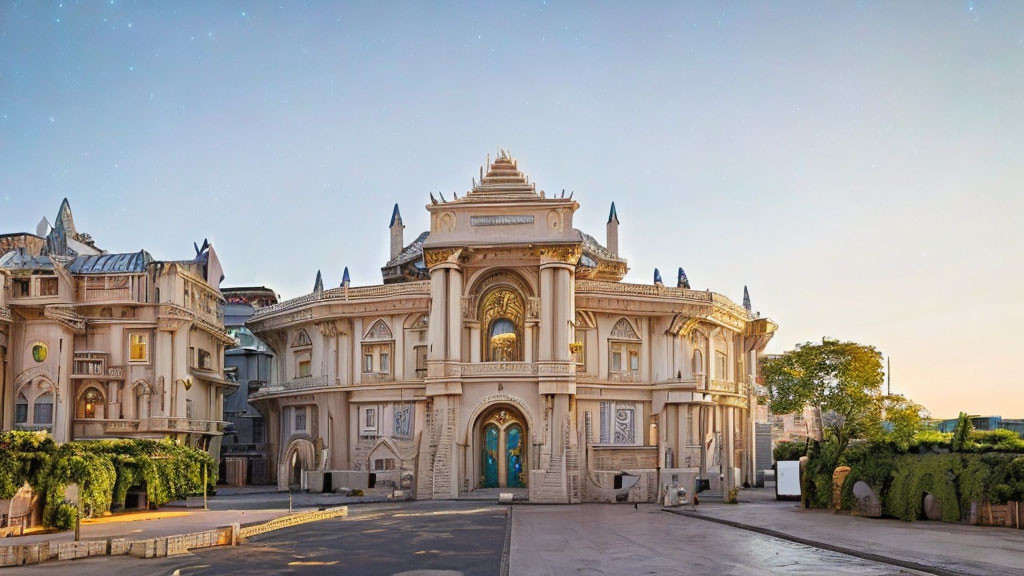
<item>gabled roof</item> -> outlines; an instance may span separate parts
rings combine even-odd
[[[105,254],[90,256],[78,256],[69,264],[68,270],[74,274],[138,273],[145,272],[147,265],[154,260],[147,251],[141,250],[139,252],[131,253]]]

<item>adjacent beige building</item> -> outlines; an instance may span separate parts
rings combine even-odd
[[[572,225],[579,204],[570,196],[540,192],[508,154],[499,153],[461,197],[430,199],[430,229],[406,246],[401,216],[396,205],[390,223],[391,258],[382,269],[384,285],[325,289],[319,280],[313,293],[258,310],[247,326],[274,349],[277,365],[269,384],[250,397],[266,418],[271,472],[282,489],[301,483],[310,470],[374,471],[378,479],[397,482],[411,475],[416,498],[459,498],[495,488],[542,502],[656,499],[661,486],[675,480],[691,487],[695,478],[708,478],[712,491],[721,493],[754,477],[754,380],[758,357],[777,327],[717,293],[690,289],[681,268],[677,287],[623,283],[628,261],[619,253],[618,216],[612,204],[604,245]]]
[[[49,430],[57,441],[129,437],[170,438],[218,454],[223,425],[223,395],[238,385],[223,378],[224,348],[234,342],[224,330],[219,285],[224,276],[214,248],[205,242],[190,260],[157,262],[145,251],[115,254],[100,250],[89,236],[76,230],[68,200],[63,201],[53,227],[44,218],[34,234],[7,234],[0,237],[6,252],[0,256],[0,429]]]

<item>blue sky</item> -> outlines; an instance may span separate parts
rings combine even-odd
[[[1016,2],[686,3],[356,3],[126,2],[0,2],[0,231],[31,231],[43,214],[52,220],[62,198],[69,197],[78,226],[110,251],[148,250],[158,258],[187,258],[194,240],[211,239],[223,259],[229,285],[267,285],[289,298],[310,291],[317,269],[334,286],[349,265],[354,284],[378,284],[388,248],[388,221],[393,203],[400,203],[408,241],[427,227],[428,192],[466,192],[488,152],[508,147],[540,189],[573,191],[581,205],[576,226],[603,240],[608,205],[615,200],[621,220],[621,252],[630,259],[629,281],[650,283],[654,266],[669,280],[682,265],[695,288],[710,288],[738,300],[748,284],[755,308],[781,324],[772,352],[827,335],[873,344],[892,357],[893,386],[943,416],[962,410],[1024,417],[1024,377],[1014,361],[1021,341],[1024,246],[1017,221],[1024,212],[1024,4]]]

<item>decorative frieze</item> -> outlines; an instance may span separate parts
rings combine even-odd
[[[424,261],[427,268],[432,268],[440,264],[450,261],[461,250],[452,248],[437,248],[439,249],[424,250]]]
[[[534,215],[488,215],[486,216],[470,216],[470,226],[490,226],[511,225],[534,224]]]

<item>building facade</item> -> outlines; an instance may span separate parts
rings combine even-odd
[[[77,232],[69,204],[65,198],[53,227],[44,218],[34,234],[5,235],[7,252],[0,256],[0,430],[48,430],[57,442],[122,437],[170,438],[218,454],[223,427],[223,395],[237,386],[223,377],[223,350],[234,342],[224,329],[219,285],[224,276],[214,248],[205,242],[192,260],[156,262],[146,251],[116,254],[100,250],[88,235]]]
[[[707,479],[712,491],[721,494],[753,478],[755,463],[753,402],[757,358],[777,327],[717,293],[690,289],[681,268],[676,288],[664,286],[657,271],[654,285],[623,283],[628,263],[619,253],[618,216],[613,204],[607,221],[605,246],[572,226],[578,203],[570,196],[540,193],[511,157],[501,151],[462,197],[430,199],[430,229],[405,246],[402,218],[396,205],[390,223],[391,258],[382,269],[384,285],[325,289],[319,279],[314,293],[257,310],[247,326],[274,349],[278,362],[270,384],[249,398],[266,417],[271,466],[280,489],[300,483],[304,470],[370,470],[386,482],[411,473],[416,498],[457,498],[492,488],[515,491],[537,503],[657,499],[660,486],[674,481],[690,486],[697,477]]]
[[[224,308],[225,326],[238,343],[225,351],[225,371],[228,378],[238,383],[238,388],[224,397],[224,417],[227,422],[224,438],[221,448],[221,480],[232,485],[263,484],[268,483],[265,421],[262,415],[249,401],[249,396],[259,391],[268,381],[272,368],[273,354],[268,345],[255,336],[243,325],[259,308],[277,303],[277,296],[273,291],[264,287],[239,287],[222,289],[226,302]]]

